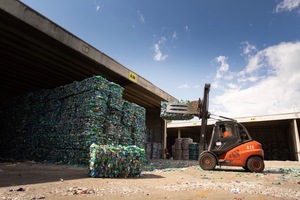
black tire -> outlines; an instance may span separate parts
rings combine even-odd
[[[215,157],[210,153],[206,153],[208,152],[201,154],[199,160],[199,166],[204,170],[213,170],[215,167],[217,162]]]
[[[250,171],[247,166],[247,165],[243,167],[244,170],[248,172]]]
[[[247,162],[247,169],[248,167],[249,171],[259,173],[263,172],[263,171],[265,167],[264,163],[262,159],[262,158],[255,156],[250,158],[249,158]]]

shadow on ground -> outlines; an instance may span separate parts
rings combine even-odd
[[[91,178],[92,179],[89,175],[89,171],[87,167],[77,167],[69,165],[53,164],[44,163],[28,162],[14,162],[0,161],[0,187],[6,187],[23,185],[44,183],[64,181],[71,180]],[[153,174],[150,172],[142,173],[142,176],[138,177],[128,178],[126,179],[148,179],[165,178],[162,176]]]
[[[0,162],[0,175],[1,179],[0,183],[0,187],[15,186],[19,185],[32,184],[42,183],[49,182],[54,182],[66,180],[70,180],[88,178],[88,169],[83,167],[77,167],[65,165],[46,164],[29,162]]]

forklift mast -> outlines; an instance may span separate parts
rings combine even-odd
[[[203,97],[202,102],[201,102],[200,98],[199,101],[199,119],[201,119],[201,128],[200,137],[199,152],[199,156],[205,149],[206,133],[207,121],[210,116],[209,111],[208,113],[209,100],[210,84],[205,84]]]

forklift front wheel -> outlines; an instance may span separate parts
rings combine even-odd
[[[263,171],[265,167],[263,159],[257,156],[256,156],[249,158],[247,162],[247,168],[250,170],[248,171],[259,173],[263,172]]]
[[[215,168],[217,160],[216,162],[216,160],[215,156],[210,153],[204,152],[206,153],[201,154],[199,160],[199,166],[204,170],[213,170]]]

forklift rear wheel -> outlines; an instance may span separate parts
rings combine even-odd
[[[204,170],[213,170],[215,168],[216,164],[216,158],[210,153],[202,153],[204,154],[200,155],[199,162],[199,166]]]
[[[249,158],[247,162],[247,168],[250,170],[248,171],[260,173],[263,172],[265,166],[263,161],[262,158],[255,156],[250,158]]]

